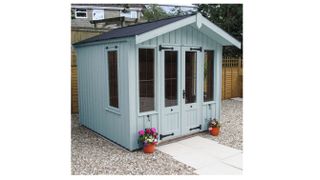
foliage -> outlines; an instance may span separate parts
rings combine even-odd
[[[172,16],[178,16],[185,15],[189,14],[196,13],[195,11],[191,9],[187,10],[183,10],[181,6],[175,6],[174,8],[170,10],[169,15]]]
[[[138,142],[145,144],[143,145],[150,144],[157,144],[158,140],[157,141],[158,135],[157,131],[156,133],[156,128],[146,128],[145,130],[141,130],[137,133],[139,134]]]
[[[159,5],[155,4],[149,4],[151,5],[147,5],[145,10],[143,11],[143,15],[146,20],[151,21],[157,20],[169,17],[170,15],[163,10]]]
[[[210,120],[208,124],[209,131],[211,128],[220,128],[221,125],[220,124],[216,119],[212,119],[214,120]]]
[[[198,8],[198,12],[200,12],[203,16],[207,17],[210,21],[214,23],[223,29],[242,43],[243,27],[243,19],[242,15],[243,11],[243,7],[242,4],[195,4]],[[238,48],[234,47],[225,47],[224,50],[224,55],[226,56],[241,57],[242,55],[242,48],[240,51]]]
[[[72,8],[71,11],[71,19],[75,19],[75,12]]]

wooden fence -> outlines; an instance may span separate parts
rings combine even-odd
[[[242,97],[243,93],[242,83],[243,79],[243,71],[242,67],[243,61],[241,58],[233,58],[225,57],[223,60],[222,79],[222,99],[227,99],[237,97]]]

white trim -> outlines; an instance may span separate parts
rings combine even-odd
[[[241,46],[241,43],[237,40],[231,36],[223,30],[213,23],[209,21],[209,20],[205,18],[201,15],[199,15],[199,21],[209,28],[218,35],[222,37],[223,39],[227,41],[227,43],[223,43],[222,45],[233,45],[239,48],[240,50]]]
[[[149,115],[153,114],[157,114],[158,112],[159,107],[158,106],[158,101],[159,101],[157,96],[158,92],[158,80],[157,59],[157,46],[155,45],[137,45],[136,48],[136,73],[136,85],[137,83],[136,90],[136,101],[137,113],[138,117],[141,116]],[[139,87],[140,89],[139,78],[139,50],[140,48],[145,49],[154,49],[154,110],[150,111],[140,112],[140,94]]]
[[[139,35],[136,35],[136,44],[138,44],[148,40],[166,33],[185,26],[193,23],[196,22],[196,18],[195,16],[191,16],[187,18],[185,18],[183,19],[169,24],[155,29],[144,33]]]
[[[148,112],[143,112],[138,114],[138,117],[146,116],[147,115],[151,115],[158,114],[158,112],[156,111],[146,111]]]
[[[208,102],[203,102],[203,105],[216,104],[216,101],[206,101]]]
[[[142,34],[138,35],[135,36],[136,42],[136,44],[139,44],[143,42],[171,31],[175,30],[190,24],[196,23],[196,27],[200,30],[198,31],[203,31],[203,25],[210,29],[213,33],[222,38],[222,40],[219,40],[215,39],[215,42],[216,41],[223,45],[233,45],[239,48],[241,48],[241,43],[223,30],[213,23],[204,17],[199,13],[196,13],[198,14],[189,17],[166,25],[150,31],[146,32]]]
[[[120,110],[111,106],[107,105],[109,106],[105,108],[105,110],[116,114],[121,115]]]
[[[135,10],[129,10],[127,13],[123,13],[122,10],[119,10],[120,14],[119,16],[121,17],[134,18],[138,18],[138,12]],[[137,13],[136,14],[136,17],[133,17],[133,12]],[[123,15],[128,13],[130,13],[130,16],[124,16],[126,15]]]
[[[88,18],[88,14],[87,9],[80,8],[76,8],[78,9],[75,9],[75,18],[78,19],[84,19]],[[79,9],[84,10],[85,10],[85,12],[86,16],[84,17],[78,17],[77,14],[77,10],[81,10]],[[83,12],[82,11],[82,13],[83,13]]]
[[[85,9],[98,9],[113,10],[122,10],[125,8],[121,7],[108,7],[92,6],[85,6],[77,5],[75,6],[71,6],[71,8],[75,8],[82,9],[80,8]],[[129,8],[129,10],[133,10],[140,11],[143,9],[141,8]]]
[[[199,13],[197,13],[196,16],[196,24],[198,29],[200,29],[202,27],[202,23],[200,18],[201,18],[202,15]]]
[[[211,101],[205,101],[204,98],[204,78],[203,76],[202,83],[203,81],[202,88],[203,86],[202,91],[202,98],[203,104],[211,104],[211,103],[216,101],[214,94],[215,96],[215,87],[216,77],[215,72],[216,66],[215,68],[216,64],[215,61],[216,61],[215,57],[215,53],[216,53],[214,49],[212,48],[204,48],[203,51],[203,65],[202,70],[204,73],[204,62],[205,52],[208,51],[213,51],[213,83],[212,81],[213,85],[213,100]]]
[[[119,69],[120,60],[119,62],[120,56],[119,51],[119,45],[117,44],[111,44],[110,46],[114,46],[112,45],[118,46],[118,48],[111,48],[105,49],[105,57],[107,72],[106,77],[107,75],[107,108],[106,106],[105,110],[116,113],[116,114],[120,114],[120,83],[119,73],[120,67]],[[117,74],[118,88],[117,86],[118,92],[118,108],[114,107],[110,105],[110,97],[109,76],[109,69],[108,52],[110,51],[116,51],[117,53]],[[109,46],[109,44],[107,45]]]

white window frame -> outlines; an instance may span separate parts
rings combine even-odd
[[[203,94],[204,92],[204,79],[202,79],[202,84],[203,82],[202,87],[203,85],[202,92],[202,101],[204,105],[212,104],[216,103],[216,95],[215,97],[216,92],[215,87],[216,89],[216,50],[211,48],[204,48],[203,51],[203,64],[202,68],[204,68],[204,57],[205,51],[213,51],[213,71],[214,69],[213,76],[214,76],[213,79],[213,100],[211,101],[205,101],[204,98]],[[204,71],[204,70],[205,69],[201,70]]]
[[[129,10],[129,12],[125,13],[122,12],[122,10],[120,10],[120,17],[134,18],[138,18],[138,13],[139,12],[135,11],[136,13],[136,17],[133,17],[133,14],[134,10]],[[125,16],[124,14],[128,14],[126,13],[130,13],[130,17]]]
[[[105,50],[106,71],[107,69],[106,73],[107,81],[107,107],[104,109],[106,110],[120,115],[120,104],[121,100],[120,93],[120,84],[119,69],[120,71],[119,64],[119,45],[114,45],[118,47],[117,48],[113,48],[112,49],[113,45],[109,45],[112,47]],[[117,55],[117,72],[118,90],[118,108],[115,107],[110,105],[110,99],[109,76],[109,69],[108,52],[110,51],[116,51]]]
[[[158,67],[158,60],[157,62],[158,57],[157,50],[157,46],[153,45],[138,45],[136,49],[136,60],[137,58],[136,68],[137,72],[139,72],[139,53],[139,49],[153,49],[154,51],[154,110],[148,111],[140,112],[140,85],[139,81],[140,81],[139,77],[139,73],[136,75],[137,83],[137,89],[136,87],[137,96],[136,94],[137,99],[136,103],[137,107],[138,116],[142,116],[156,114],[158,113],[158,72],[157,65]]]
[[[103,18],[101,19],[105,19],[105,10],[101,9],[93,9],[91,13],[92,13],[92,20],[101,20],[99,19],[94,19],[94,11],[99,10],[101,10],[103,13]]]
[[[75,18],[79,19],[83,19],[88,18],[88,14],[87,9],[81,9],[77,8],[79,9],[75,9]],[[77,16],[77,11],[79,10],[85,10],[86,17],[85,15],[85,17],[81,17]],[[82,11],[82,13],[83,13],[83,12]]]

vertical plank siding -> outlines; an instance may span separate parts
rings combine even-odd
[[[105,45],[97,45],[77,48],[78,58],[78,74],[79,96],[80,118],[80,123],[102,135],[128,149],[130,149],[129,134],[129,127],[128,120],[129,116],[128,99],[128,90],[127,65],[127,55],[126,53],[127,43],[119,43],[119,54],[118,58],[119,66],[119,87],[120,91],[119,98],[120,115],[105,109],[108,105],[107,92],[108,91],[107,84],[107,64],[105,52]]]
[[[77,113],[79,112],[78,101],[78,93],[77,78],[78,80],[77,71],[77,58],[76,53],[74,49],[72,49],[71,52],[71,113]],[[94,32],[82,31],[78,30],[76,31],[72,30],[71,33],[71,42],[72,44],[91,37],[101,34],[101,32]]]
[[[126,38],[125,42],[114,42],[111,46],[117,45],[119,53],[118,55],[119,69],[119,101],[120,113],[115,113],[105,109],[108,105],[107,92],[107,65],[105,48],[112,40],[103,44],[79,47],[77,49],[77,54],[78,58],[77,63],[78,72],[72,74],[78,77],[78,90],[80,117],[80,123],[113,141],[130,150],[139,148],[137,141],[138,134],[138,130],[150,127],[160,128],[160,120],[163,119],[160,107],[162,107],[160,89],[160,80],[162,80],[160,70],[160,54],[158,50],[155,51],[156,76],[155,77],[156,103],[154,112],[147,114],[140,115],[138,107],[139,102],[138,83],[138,60],[137,47],[142,46],[154,48],[160,45],[170,45],[178,47],[186,46],[195,47],[201,46],[203,49],[214,50],[214,85],[215,89],[214,94],[214,101],[203,103],[203,100],[199,100],[197,105],[200,109],[198,112],[200,118],[199,122],[204,126],[201,130],[206,130],[207,121],[211,118],[220,118],[221,100],[225,90],[228,94],[238,92],[234,89],[227,91],[228,86],[222,86],[221,77],[225,78],[222,83],[227,82],[235,83],[239,79],[233,79],[236,73],[231,70],[227,69],[222,70],[222,46],[192,25],[189,25],[146,41],[136,45],[134,38]],[[202,98],[203,88],[203,75],[199,75],[197,80],[201,85],[198,86],[197,96]],[[203,50],[199,56],[199,72],[203,72]],[[174,120],[164,126],[176,127]],[[75,38],[81,35],[74,33]],[[193,123],[189,126],[198,126]]]

